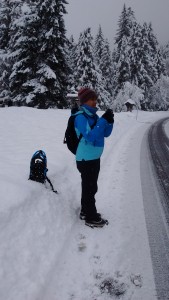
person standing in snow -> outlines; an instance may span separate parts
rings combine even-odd
[[[97,95],[95,91],[86,87],[79,89],[78,96],[80,104],[80,110],[76,113],[75,124],[75,130],[78,137],[81,137],[77,150],[76,155],[76,160],[77,168],[81,175],[82,184],[81,205],[80,219],[85,220],[85,224],[89,226],[99,227],[103,227],[106,223],[106,222],[97,211],[95,203],[95,195],[98,189],[97,182],[99,174],[100,168],[100,158],[103,152],[104,146],[104,138],[110,136],[113,128],[114,118],[113,110],[109,109],[103,114],[101,118],[96,114],[97,110],[96,106],[97,102]]]

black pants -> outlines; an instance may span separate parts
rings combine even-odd
[[[95,195],[98,189],[97,182],[99,174],[100,168],[100,159],[95,159],[97,160],[83,161],[77,161],[77,168],[81,174],[82,184],[81,206],[81,210],[85,213],[88,219],[92,219],[96,212],[97,212],[95,204]]]

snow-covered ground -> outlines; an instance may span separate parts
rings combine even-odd
[[[155,121],[163,117],[169,116],[169,112],[138,112],[138,118],[136,112],[115,114],[115,121],[113,133],[107,140],[101,162],[101,170],[98,183],[99,187],[97,195],[97,208],[109,221],[109,225],[101,229],[92,229],[86,226],[78,217],[80,202],[81,184],[74,157],[62,142],[70,110],[39,110],[28,108],[11,108],[0,108],[0,252],[0,300],[103,300],[114,299],[119,295],[119,299],[148,300],[156,300],[156,295],[148,240],[145,221],[140,176],[140,147],[143,136],[147,128]],[[40,148],[46,152],[48,160],[48,175],[55,187],[59,191],[59,195],[54,194],[49,187],[28,180],[30,160],[34,152]]]

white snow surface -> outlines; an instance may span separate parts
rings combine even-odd
[[[98,211],[109,220],[109,225],[101,229],[97,228],[93,229],[85,226],[84,221],[79,220],[81,185],[80,175],[76,168],[75,158],[63,143],[64,134],[70,110],[38,110],[24,107],[18,108],[0,108],[0,255],[0,300],[102,300],[117,299],[152,300],[156,299],[156,294],[151,259],[145,220],[140,177],[140,147],[143,136],[148,127],[156,120],[168,116],[169,112],[139,112],[137,117],[136,111],[116,114],[114,128],[111,136],[106,139],[105,148],[101,161],[101,169],[98,184],[99,188],[96,198]],[[54,194],[48,186],[28,180],[30,160],[34,152],[39,149],[46,151],[48,162],[48,175],[59,194]]]

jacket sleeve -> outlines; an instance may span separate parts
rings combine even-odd
[[[75,127],[76,131],[80,134],[81,133],[86,140],[90,142],[93,142],[98,139],[105,136],[105,137],[110,135],[112,130],[112,125],[109,125],[107,121],[103,118],[99,118],[94,128],[92,129],[91,129],[85,116],[81,114],[82,115],[78,115],[75,120]],[[108,127],[110,126],[111,128]]]
[[[105,127],[104,136],[105,137],[109,137],[111,135],[113,128],[113,124],[111,124],[107,122],[107,126]]]

